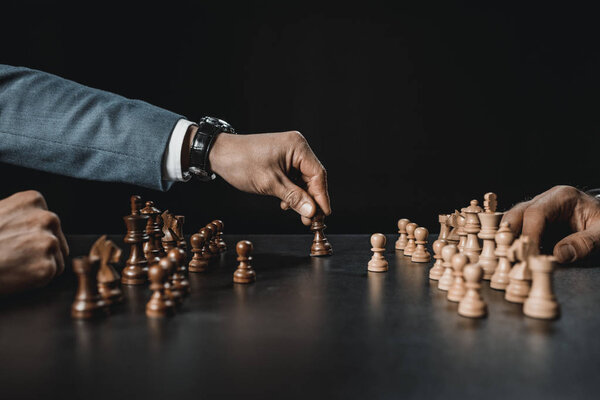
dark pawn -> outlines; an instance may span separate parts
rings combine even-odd
[[[185,216],[181,215],[176,215],[175,218],[177,222],[177,229],[178,227],[176,234],[178,238],[177,248],[178,247],[184,250],[187,250],[187,244],[185,239],[183,227],[185,222]]]
[[[174,289],[180,291],[184,296],[190,293],[190,286],[189,282],[186,277],[186,253],[183,249],[175,248],[170,250],[167,256],[175,265],[175,269],[172,276],[172,284]]]
[[[158,265],[164,270],[167,277],[164,283],[164,288],[165,294],[168,298],[172,300],[175,305],[180,305],[183,300],[183,294],[180,290],[175,289],[172,283],[172,277],[174,273],[176,268],[176,264],[172,260],[167,257],[162,257]]]
[[[323,231],[327,227],[324,223],[324,214],[319,211],[313,218],[310,230],[314,232],[314,237],[313,242],[311,248],[310,256],[328,256],[333,254],[332,247],[325,236]]]
[[[217,256],[220,252],[219,246],[216,242],[217,234],[218,230],[217,225],[211,222],[211,223],[207,224],[206,227],[210,232],[211,233],[210,238],[208,242],[208,247],[210,254],[211,258]]]
[[[202,231],[191,236],[190,242],[192,249],[193,256],[188,266],[189,272],[205,272],[209,263],[203,258],[202,252],[204,245],[206,237],[206,230],[200,230]]]
[[[165,270],[158,264],[153,264],[149,270],[149,279],[151,283],[150,288],[153,292],[152,296],[146,307],[146,316],[153,318],[162,318],[174,314],[174,304],[165,293],[165,283],[168,279],[168,276]]]
[[[149,265],[156,263],[161,259],[162,247],[161,239],[163,235],[159,220],[160,218],[160,210],[155,207],[153,201],[147,201],[145,207],[139,212],[143,215],[148,215],[149,218],[146,227],[146,233],[149,237],[144,246],[144,253]]]
[[[75,300],[72,305],[71,310],[71,314],[73,318],[82,319],[87,319],[106,314],[107,310],[105,301],[103,300],[98,291],[97,275],[100,267],[100,259],[96,258],[92,260],[88,257],[80,257],[73,259],[73,269],[78,278],[78,288],[76,294]]]
[[[239,265],[233,275],[233,281],[236,283],[251,283],[256,280],[256,276],[255,272],[252,268],[251,264],[252,258],[250,255],[253,250],[253,246],[251,242],[246,240],[238,242],[236,247],[237,255],[238,253],[237,261],[239,261]]]
[[[216,243],[218,247],[220,252],[224,252],[227,250],[227,246],[222,236],[224,228],[224,223],[220,220],[215,220],[211,222],[217,226],[217,231],[215,239],[215,243]]]
[[[140,215],[140,211],[142,203],[140,196],[131,196],[131,214],[123,217],[127,228],[127,234],[124,239],[124,243],[131,245],[130,255],[122,272],[122,283],[128,285],[139,285],[144,284],[147,280],[147,261],[143,252],[143,243],[149,238],[145,231],[149,217],[146,215]]]

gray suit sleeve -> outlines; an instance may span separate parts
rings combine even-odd
[[[138,100],[132,100],[107,92],[87,87],[50,74],[25,68],[0,65],[0,162],[8,163],[84,179],[128,183],[166,191],[171,184],[162,180],[162,161],[172,130],[179,119],[184,117]]]

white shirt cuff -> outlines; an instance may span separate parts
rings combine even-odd
[[[189,127],[195,123],[184,119],[180,119],[175,126],[172,133],[163,158],[162,179],[166,181],[188,181],[190,178],[189,174],[184,175],[181,169],[181,153],[186,133]]]

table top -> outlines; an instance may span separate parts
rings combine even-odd
[[[391,266],[387,273],[367,273],[366,267],[371,255],[368,235],[328,235],[335,255],[324,258],[309,258],[310,235],[225,235],[229,250],[204,274],[189,274],[192,292],[175,317],[162,320],[148,319],[143,311],[151,293],[147,287],[124,287],[125,302],[108,317],[89,321],[72,320],[70,313],[76,281],[69,271],[45,289],[0,300],[0,359],[4,362],[0,376],[1,398],[72,397],[91,399],[131,395],[138,399],[169,398],[183,399],[243,395],[251,397],[308,398],[481,398],[485,399],[528,398],[590,398],[600,387],[600,312],[600,267],[559,267],[554,275],[555,291],[563,313],[557,321],[533,320],[522,315],[522,306],[506,302],[502,293],[484,284],[482,294],[488,305],[488,317],[476,321],[457,315],[457,304],[446,301],[445,295],[427,275],[431,264],[415,264],[393,250],[395,235],[389,235],[386,256]],[[232,274],[236,266],[234,244],[243,238],[254,242],[253,266],[258,274],[256,283],[248,285],[232,284]],[[74,255],[85,254],[97,236],[83,235],[68,237]],[[122,236],[112,236],[117,243],[122,243]]]

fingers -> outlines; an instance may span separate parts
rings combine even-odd
[[[570,263],[585,257],[599,248],[600,244],[600,224],[596,224],[596,225],[585,230],[574,233],[566,237],[557,243],[554,249],[553,253],[559,263]]]
[[[505,213],[502,219],[502,222],[508,222],[511,230],[514,235],[517,236],[520,234],[522,228],[524,213],[527,208],[531,203],[531,201],[527,201],[518,204]]]
[[[287,206],[287,207],[291,208],[297,212],[303,217],[309,219],[313,217],[316,211],[316,204],[310,195],[304,190],[290,181],[287,177],[282,176],[274,189],[274,193],[281,201],[281,207]]]

